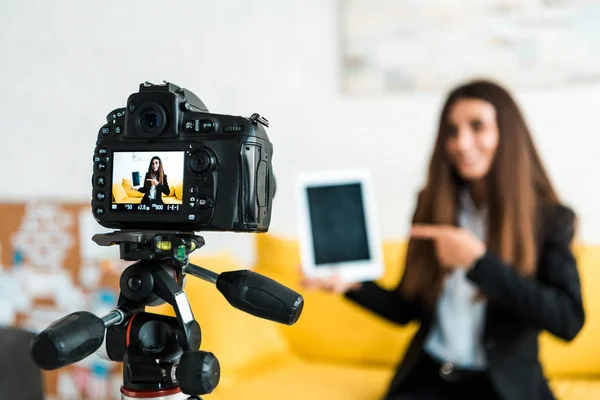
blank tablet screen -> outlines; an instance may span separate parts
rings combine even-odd
[[[307,194],[310,217],[315,265],[319,265],[353,261],[359,261],[370,260],[369,245],[368,241],[361,183],[330,186],[307,187]]]

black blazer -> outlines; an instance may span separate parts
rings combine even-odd
[[[143,204],[156,204],[163,205],[162,196],[163,193],[168,196],[170,192],[166,174],[163,175],[163,184],[159,183],[156,187],[156,197],[153,202],[149,197],[150,189],[152,185],[148,179],[152,179],[150,173],[146,173],[143,186],[137,190],[145,194],[141,202]]]
[[[516,273],[489,251],[468,273],[467,277],[476,284],[488,299],[484,336],[484,345],[488,362],[488,376],[499,397],[508,400],[539,400],[554,399],[545,378],[538,356],[538,336],[541,330],[545,330],[566,341],[572,340],[582,328],[585,317],[576,262],[570,248],[574,233],[575,214],[569,209],[561,206],[554,206],[543,213],[540,249],[536,278],[526,278]],[[420,328],[413,338],[388,390],[387,399],[399,392],[410,378],[415,366],[424,353],[424,342],[432,324],[432,314],[425,309],[419,300],[409,301],[395,292],[387,291],[372,282],[367,282],[357,291],[347,293],[346,297],[387,319],[404,325],[413,320],[420,321]]]

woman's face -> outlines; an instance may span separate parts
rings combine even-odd
[[[154,159],[153,161],[152,159],[152,170],[155,172],[157,172],[159,168],[160,164],[159,160],[158,159]]]
[[[459,99],[451,107],[448,114],[448,121],[450,132],[446,140],[446,150],[451,163],[462,178],[466,181],[475,181],[486,177],[492,165],[499,141],[499,131],[496,119],[496,111],[493,105],[483,100],[477,99]]]

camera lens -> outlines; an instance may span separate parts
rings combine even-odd
[[[154,137],[159,135],[163,132],[167,125],[167,117],[163,108],[159,105],[155,103],[143,103],[134,111],[133,120],[134,129],[137,135],[143,137]]]

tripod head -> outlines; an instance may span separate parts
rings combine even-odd
[[[83,311],[73,313],[53,323],[33,339],[31,349],[33,359],[42,369],[53,370],[79,361],[92,354],[105,343],[106,353],[111,361],[123,362],[123,385],[121,389],[122,399],[145,398],[182,398],[181,392],[199,400],[199,395],[211,393],[218,384],[220,375],[219,362],[212,353],[200,351],[201,329],[194,317],[184,290],[186,276],[191,275],[214,284],[232,306],[258,317],[289,325],[297,321],[303,309],[303,299],[301,295],[271,279],[248,270],[232,271],[218,274],[189,262],[189,254],[204,245],[204,239],[192,232],[162,231],[116,231],[108,234],[96,234],[92,239],[100,246],[120,245],[120,259],[136,262],[124,269],[120,278],[120,293],[116,309],[102,317]],[[176,317],[145,313],[145,306],[155,306],[168,302],[174,309]]]

